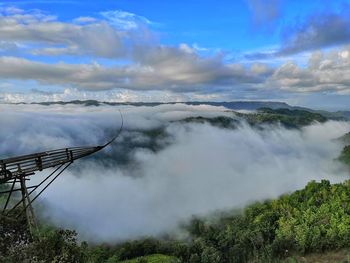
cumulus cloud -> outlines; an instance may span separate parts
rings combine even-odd
[[[235,63],[228,64],[223,62],[223,58],[220,54],[210,57],[200,57],[187,46],[181,45],[180,48],[161,46],[153,49],[146,53],[142,52],[136,52],[135,56],[137,61],[140,61],[144,66],[149,65],[149,71],[139,77],[138,82],[143,83],[151,83],[155,86],[168,84],[171,87],[189,87],[196,88],[196,86],[211,85],[221,86],[234,85],[238,83],[256,83],[260,82],[264,79],[264,75],[245,67],[243,64]]]
[[[323,92],[321,91],[337,92],[341,94],[349,94],[350,90],[350,80],[349,76],[350,70],[350,51],[349,47],[328,52],[323,52],[319,51],[314,53],[310,56],[309,62],[307,67],[301,67],[293,62],[289,62],[281,66],[275,71],[270,79],[270,83],[288,91],[299,92]]]
[[[106,166],[93,159],[82,160],[74,164],[80,169],[72,169],[58,179],[54,185],[43,195],[41,200],[45,205],[44,216],[59,226],[76,228],[83,238],[95,241],[115,241],[147,236],[159,235],[176,229],[179,223],[187,220],[194,215],[204,215],[219,210],[241,207],[252,201],[275,197],[283,193],[301,188],[310,180],[328,179],[334,182],[344,180],[348,175],[341,165],[332,160],[339,155],[341,148],[334,139],[349,131],[350,124],[343,122],[328,122],[324,124],[315,124],[299,131],[286,129],[276,126],[256,130],[243,123],[237,130],[225,130],[202,124],[186,124],[169,123],[169,121],[195,115],[216,116],[229,113],[223,108],[203,106],[187,106],[179,104],[154,107],[121,107],[125,115],[127,132],[133,129],[145,129],[165,125],[172,142],[157,152],[152,152],[145,148],[134,149],[132,153],[133,162],[139,163],[137,167],[119,167],[113,164]],[[16,138],[5,138],[15,150],[34,149],[34,145],[45,145],[57,146],[68,143],[96,142],[104,138],[106,129],[115,128],[113,117],[117,115],[116,107],[83,107],[72,105],[66,107],[29,105],[25,106],[3,105],[2,110],[6,110],[13,116],[3,120],[7,125],[0,132],[4,135],[16,134]],[[122,142],[118,142],[107,152],[99,153],[113,155]],[[0,145],[1,152],[9,152],[4,143]],[[45,124],[48,129],[42,130],[38,128]]]
[[[148,30],[144,27],[142,31],[136,33],[131,30],[119,30],[106,20],[87,17],[80,17],[75,19],[73,23],[59,21],[55,16],[47,15],[39,11],[25,11],[17,8],[15,13],[12,8],[3,8],[0,13],[0,31],[1,39],[5,41],[22,43],[27,45],[27,51],[35,55],[46,55],[50,56],[65,55],[87,55],[96,57],[111,58],[126,58],[129,54],[129,46],[142,38],[143,33]]]
[[[42,84],[59,85],[78,88],[88,90],[104,90],[118,88],[141,90],[159,90],[191,91],[212,85],[221,86],[233,85],[238,83],[258,83],[266,78],[266,69],[264,72],[247,69],[242,64],[224,64],[219,57],[202,58],[196,55],[175,47],[159,47],[150,50],[146,53],[142,52],[135,54],[135,59],[140,62],[136,65],[114,66],[107,67],[96,63],[88,64],[69,64],[62,62],[54,64],[33,61],[22,58],[12,57],[0,57],[0,78],[5,79],[34,80]]]
[[[12,49],[20,50],[22,54],[29,53],[37,56],[37,60],[30,60],[23,57],[5,56],[0,57],[0,78],[4,79],[25,80],[33,80],[43,85],[55,85],[86,90],[106,90],[118,88],[136,90],[169,90],[179,92],[191,92],[208,88],[230,87],[241,84],[254,85],[263,81],[267,76],[268,69],[263,71],[237,63],[225,63],[224,55],[219,53],[207,56],[200,56],[198,47],[181,44],[177,46],[164,46],[154,41],[153,34],[147,27],[153,23],[144,17],[121,10],[102,12],[102,18],[84,17],[79,17],[70,22],[62,22],[57,17],[45,14],[39,11],[25,11],[20,9],[2,8],[0,12],[0,33],[2,40],[0,47],[9,54]],[[109,58],[119,63],[112,63],[108,65],[94,63],[74,64],[66,62],[52,63],[44,62],[46,56],[60,56],[63,55],[86,56],[98,59],[103,58]]]
[[[35,80],[43,84],[58,85],[78,87],[85,89],[89,89],[102,90],[115,88],[119,86],[125,86],[127,81],[128,76],[131,76],[132,72],[128,72],[125,67],[116,67],[106,68],[96,63],[92,64],[78,64],[78,65],[63,63],[50,64],[28,60],[23,58],[11,57],[0,57],[0,63],[1,67],[0,72],[0,77],[4,79]]]

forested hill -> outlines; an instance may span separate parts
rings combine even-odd
[[[222,116],[210,118],[200,117],[190,117],[183,120],[181,122],[196,123],[202,123],[206,122],[212,124],[210,125],[217,126],[223,128],[235,128],[240,124],[240,120],[244,120],[252,126],[259,126],[267,124],[279,124],[287,128],[300,128],[311,124],[315,122],[323,123],[329,119],[321,114],[304,110],[296,109],[280,109],[262,108],[257,111],[250,113],[241,113],[235,112],[234,116],[230,117],[226,116]]]

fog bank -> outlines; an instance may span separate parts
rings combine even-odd
[[[138,163],[137,167],[106,165],[92,158],[78,161],[72,165],[80,169],[71,169],[57,180],[43,195],[40,200],[44,205],[43,218],[49,219],[58,226],[76,229],[82,238],[97,242],[102,241],[111,242],[147,236],[154,236],[176,230],[179,223],[187,220],[194,215],[206,215],[215,211],[242,207],[250,202],[272,198],[303,187],[311,180],[327,179],[336,182],[345,180],[349,175],[342,165],[333,160],[339,155],[342,146],[334,140],[350,130],[350,123],[332,121],[322,124],[315,124],[299,130],[289,130],[279,126],[270,126],[263,129],[254,129],[243,122],[236,130],[223,129],[205,124],[170,123],[170,121],[192,116],[203,116],[210,117],[230,114],[224,108],[178,105],[167,105],[152,108],[138,107],[122,108],[126,122],[126,134],[132,129],[145,129],[164,125],[171,139],[170,144],[156,152],[146,148],[139,148],[131,152],[132,160]],[[55,148],[103,141],[107,130],[116,129],[119,124],[117,107],[53,107],[33,106],[26,109],[6,109],[12,117],[4,120],[8,123],[0,132],[5,143],[0,146],[1,153],[16,153],[43,148]],[[120,145],[116,143],[111,147],[116,148]]]

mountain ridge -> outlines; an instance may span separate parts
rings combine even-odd
[[[94,100],[73,100],[71,101],[60,101],[38,102],[24,103],[26,102],[12,103],[8,103],[6,104],[21,105],[41,105],[45,106],[56,105],[67,105],[71,104],[87,106],[96,106],[96,107],[105,105],[114,106],[139,106],[154,107],[162,105],[168,105],[183,104],[192,106],[205,105],[220,107],[221,106],[226,108],[230,110],[249,110],[253,111],[258,110],[262,108],[269,108],[274,110],[279,109],[298,110],[302,110],[320,114],[330,119],[341,120],[350,120],[350,111],[336,111],[334,112],[322,110],[317,110],[305,107],[297,106],[292,106],[285,102],[271,101],[224,101],[220,102],[200,101],[167,102],[110,102]]]

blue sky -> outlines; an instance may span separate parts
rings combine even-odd
[[[119,101],[247,100],[278,100],[300,105],[331,109],[349,109],[350,93],[349,79],[350,67],[350,2],[323,0],[306,1],[278,0],[223,0],[219,2],[211,0],[173,1],[76,1],[39,1],[2,1],[0,13],[0,100],[7,101],[63,100],[76,99],[97,99]]]
[[[143,3],[132,1],[68,1],[62,1],[1,1],[9,6],[15,6],[25,9],[39,9],[46,13],[59,16],[61,21],[70,21],[75,18],[81,16],[99,17],[101,12],[113,10],[121,10],[142,16],[153,22],[152,28],[159,33],[163,44],[175,45],[181,43],[195,43],[203,47],[215,49],[222,49],[229,52],[239,52],[277,45],[280,39],[278,32],[280,25],[291,23],[296,19],[302,19],[317,12],[323,12],[330,7],[334,10],[339,10],[342,4],[338,1],[322,1],[291,1],[283,5],[278,3],[280,7],[276,19],[269,24],[270,21],[256,21],[256,14],[247,0],[222,0],[219,5],[217,1],[211,0],[201,1],[197,0],[187,1],[167,1],[151,0]],[[280,1],[271,1],[273,5]]]
[[[57,15],[63,21],[69,21],[79,16],[98,16],[101,12],[113,10],[121,10],[142,16],[155,23],[152,27],[161,35],[162,43],[168,44],[193,43],[209,48],[223,49],[229,51],[241,51],[261,48],[261,47],[277,45],[279,41],[278,29],[281,25],[293,23],[297,19],[302,19],[316,13],[326,12],[330,9],[339,11],[346,2],[321,0],[309,1],[290,1],[286,2],[278,1],[260,1],[270,9],[268,2],[275,6],[277,2],[280,7],[275,21],[268,26],[268,21],[259,22],[255,20],[257,15],[247,0],[223,0],[219,1],[211,0],[169,1],[150,0],[143,2],[126,0],[120,1],[62,1],[2,1],[3,3],[25,9],[39,9],[50,14]],[[269,30],[266,26],[273,27]]]

